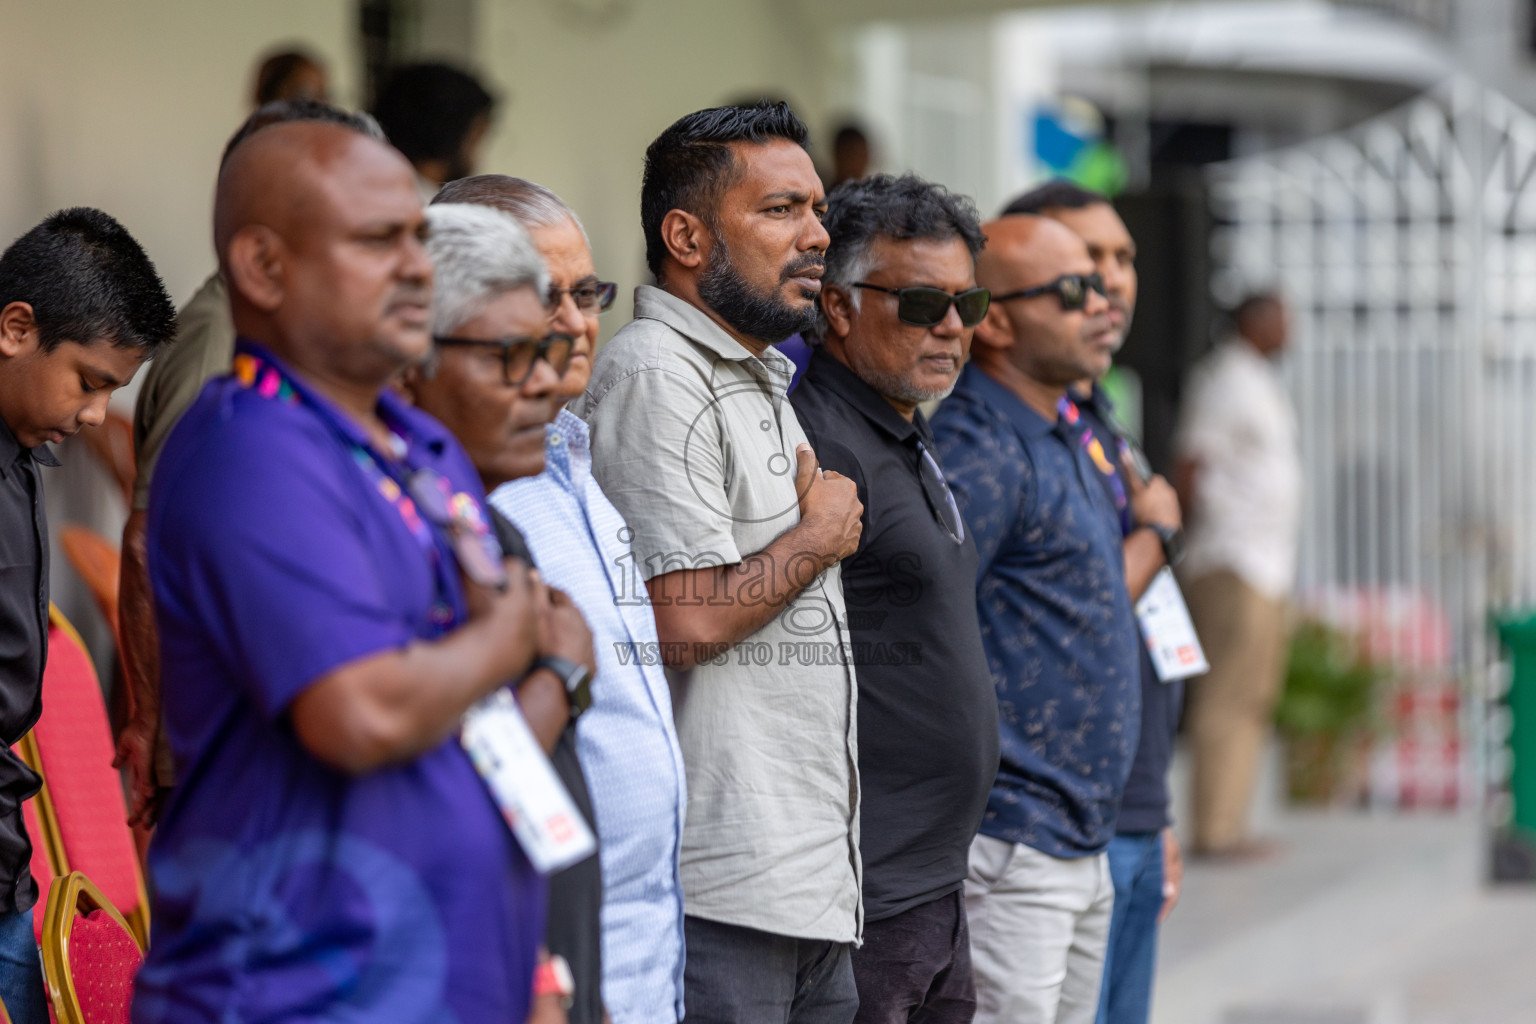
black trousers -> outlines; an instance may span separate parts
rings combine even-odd
[[[859,1003],[850,961],[850,944],[794,938],[688,916],[685,920],[686,957],[685,974],[685,1024],[852,1024]]]
[[[865,923],[864,944],[852,953],[852,964],[860,1001],[856,1023],[868,1024],[971,1024],[977,1007],[963,892],[959,890],[885,919]]]

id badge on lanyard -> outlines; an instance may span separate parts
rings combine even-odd
[[[1208,672],[1210,667],[1202,648],[1185,601],[1171,570],[1166,567],[1160,570],[1136,605],[1135,612],[1159,680],[1168,683]]]
[[[509,689],[504,687],[471,708],[462,719],[461,742],[518,841],[534,866],[543,873],[555,872],[590,857],[597,850],[597,841],[531,730]]]

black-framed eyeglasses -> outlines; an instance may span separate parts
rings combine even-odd
[[[877,291],[898,296],[897,315],[902,322],[918,327],[931,327],[940,324],[948,314],[950,306],[954,306],[964,327],[974,327],[984,318],[991,300],[990,291],[984,288],[974,288],[953,294],[935,287],[917,286],[902,288],[890,288],[865,282],[857,282],[852,287]]]
[[[514,387],[522,386],[531,374],[537,361],[541,359],[547,362],[557,375],[563,375],[568,367],[575,340],[572,336],[564,334],[551,334],[539,340],[528,336],[491,340],[469,339],[452,337],[434,336],[435,345],[449,347],[469,347],[500,350],[505,384]]]
[[[1106,295],[1106,288],[1102,276],[1097,272],[1086,274],[1072,274],[1064,275],[1047,284],[995,296],[994,301],[1002,302],[1053,293],[1057,295],[1063,311],[1075,311],[1083,309],[1086,305],[1090,290],[1102,296]]]
[[[597,281],[584,281],[570,288],[561,288],[551,285],[547,297],[547,304],[552,309],[558,306],[566,294],[570,295],[580,311],[584,313],[599,313],[607,311],[613,304],[617,294],[618,286],[615,282]]]
[[[920,483],[933,513],[949,537],[957,544],[964,543],[965,529],[962,515],[938,463],[922,441],[917,441],[917,448],[919,456],[918,467]]]

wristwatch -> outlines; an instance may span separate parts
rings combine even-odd
[[[592,702],[591,689],[592,673],[583,665],[560,656],[545,656],[537,660],[533,666],[533,670],[546,669],[554,674],[562,681],[567,694],[570,710],[570,717],[573,721],[589,708]]]
[[[1177,566],[1184,556],[1185,548],[1182,528],[1150,523],[1144,525],[1158,536],[1164,553],[1166,564],[1171,568]]]

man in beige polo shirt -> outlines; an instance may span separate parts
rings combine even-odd
[[[685,1019],[746,1024],[849,1024],[858,1006],[849,953],[862,934],[855,688],[838,562],[856,551],[862,509],[852,480],[819,469],[785,393],[793,367],[772,345],[813,324],[828,237],[820,222],[826,201],[805,145],[806,128],[784,104],[702,110],[675,123],[648,148],[641,202],[648,262],[660,286],[637,289],[635,319],[598,355],[589,389],[571,408],[591,426],[594,476],[632,529],[634,599],[652,601],[661,649],[625,653],[631,657],[660,657],[672,672],[689,799],[680,860],[686,915]]]

